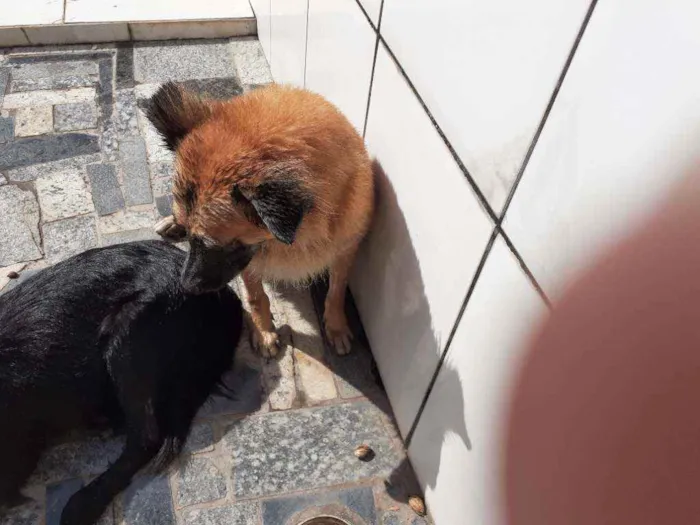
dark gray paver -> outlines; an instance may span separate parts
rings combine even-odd
[[[275,413],[255,417],[235,423],[227,432],[224,439],[233,456],[235,493],[239,497],[247,497],[280,494],[291,491],[343,484],[388,475],[399,462],[400,458],[383,426],[380,411],[368,403],[357,403]],[[354,449],[361,443],[369,444],[377,454],[372,462],[359,462],[354,454]]]
[[[42,229],[43,233],[45,255],[48,262],[52,264],[87,250],[98,246],[98,241],[96,223],[93,216],[80,216],[60,220],[43,225]]]
[[[11,77],[10,92],[18,92],[36,90],[57,90],[93,86],[98,80],[98,63],[90,60],[74,60],[68,61],[64,60],[52,61],[51,57],[45,57],[45,61],[26,62],[16,63],[11,66]]]
[[[123,188],[125,200],[128,206],[152,203],[153,197],[150,182],[150,178],[147,160],[146,146],[142,137],[127,137],[121,141],[119,146],[120,160],[123,172]]]
[[[81,172],[87,164],[98,162],[102,158],[98,152],[86,155],[82,155],[44,163],[26,166],[8,170],[5,173],[8,179],[13,182],[27,182],[35,180],[40,177],[49,176],[63,172]]]
[[[166,476],[149,477],[141,476],[135,479],[124,494],[124,521],[126,525],[173,525],[177,523],[174,515],[169,484]]]
[[[377,522],[372,487],[359,487],[346,490],[332,491],[313,493],[285,498],[270,499],[263,502],[262,507],[263,525],[277,525],[289,523],[298,523],[319,515],[329,515],[341,519],[345,518],[351,523],[358,523],[358,525],[373,525]]]
[[[173,196],[170,194],[157,196],[155,200],[158,213],[162,217],[166,217],[172,215]]]
[[[116,85],[118,90],[128,88],[133,88],[135,83],[134,78],[133,51],[133,42],[125,42],[117,44],[116,63]]]
[[[187,460],[180,469],[179,475],[178,506],[182,507],[200,503],[216,501],[225,498],[227,494],[226,476],[219,465],[214,460],[204,457],[194,457]]]
[[[183,512],[183,519],[184,525],[258,525],[259,521],[260,507],[257,502],[244,502],[233,505],[228,505],[220,507],[191,510],[187,510]]]
[[[6,143],[12,141],[14,138],[14,117],[0,117],[0,143]]]
[[[85,130],[96,128],[98,123],[97,108],[93,103],[85,102],[86,103],[63,104],[54,106],[54,129],[59,132]]]
[[[70,133],[61,135],[47,135],[38,137],[18,138],[11,142],[4,144],[0,144],[0,170],[20,167],[49,162],[87,154],[99,152],[99,141],[97,136],[93,135],[77,133]]]
[[[124,208],[125,204],[124,198],[117,177],[115,165],[105,164],[93,164],[87,166],[87,171],[90,181],[92,193],[92,197],[96,210],[99,215],[108,215]]]
[[[198,41],[176,41],[135,43],[134,48],[134,69],[136,82],[141,83],[163,82],[170,80],[188,80],[193,79],[230,77],[235,70],[235,66],[228,46],[228,42],[224,40],[218,40]]]

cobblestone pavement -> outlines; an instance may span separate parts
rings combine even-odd
[[[100,523],[132,525],[297,525],[316,514],[335,515],[353,525],[421,525],[428,523],[405,506],[406,497],[418,491],[364,338],[358,336],[353,354],[342,359],[327,350],[319,330],[318,311],[322,304],[322,285],[316,285],[313,292],[288,289],[271,290],[274,316],[285,347],[280,358],[266,362],[254,354],[244,336],[237,360],[226,381],[240,394],[235,401],[215,397],[203,408],[181,461],[163,477],[141,476],[115,503]],[[0,290],[15,285],[40,269],[89,248],[154,237],[151,229],[158,218],[170,214],[172,158],[143,116],[143,102],[163,81],[174,80],[209,97],[229,98],[272,80],[257,40],[234,39],[0,50]],[[116,458],[123,444],[118,436],[80,435],[46,452],[26,491],[34,499],[7,517],[2,525],[56,525],[66,499]],[[372,461],[360,462],[354,455],[354,448],[365,442],[376,452]],[[17,282],[7,278],[12,271],[22,274]],[[356,333],[363,334],[355,316]]]

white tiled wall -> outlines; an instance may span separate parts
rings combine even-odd
[[[479,1],[358,0],[309,0],[307,39],[296,9],[293,15],[271,13],[273,71],[279,81],[297,77],[306,67],[306,85],[334,101],[360,130],[367,111],[365,141],[386,173],[378,179],[379,201],[373,228],[356,261],[351,287],[402,432],[410,441],[409,451],[437,525],[476,523],[503,525],[498,475],[506,396],[530,332],[547,311],[547,303],[597,253],[639,222],[700,153],[700,69],[693,67],[700,53],[700,4],[691,0],[625,0],[597,2],[589,20],[590,0]],[[285,58],[274,57],[278,41],[293,42]],[[552,96],[557,94],[540,135],[536,134]],[[380,42],[374,53],[375,33],[381,11]],[[506,199],[513,186],[517,188],[507,210]],[[507,211],[501,232],[498,217]]]
[[[253,9],[257,23],[258,38],[269,63],[271,58],[271,0],[251,0],[251,5]]]
[[[273,76],[277,82],[293,84],[299,86],[304,86],[304,79],[306,44],[307,12],[308,0],[270,0],[270,19],[271,37],[270,54],[268,58]]]
[[[352,285],[365,329],[373,347],[381,349],[375,356],[403,435],[409,430],[459,310],[465,292],[475,272],[493,227],[463,175],[416,98],[384,48],[379,47],[366,137],[371,153],[380,160],[387,179],[380,178],[379,207],[374,225],[355,267]]]

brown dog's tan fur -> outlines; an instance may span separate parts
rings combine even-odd
[[[272,85],[224,102],[201,101],[195,96],[182,91],[170,93],[178,100],[170,106],[166,98],[166,116],[149,116],[166,140],[176,152],[176,174],[174,182],[174,221],[190,233],[222,246],[234,241],[261,246],[243,276],[250,300],[255,342],[265,355],[275,355],[277,338],[271,320],[269,301],[262,288],[262,280],[303,282],[325,271],[330,270],[329,294],[326,300],[325,322],[328,338],[341,353],[348,351],[350,334],[344,311],[344,301],[347,276],[359,244],[369,228],[373,210],[373,176],[370,160],[361,137],[340,111],[322,97],[302,89]],[[244,196],[253,195],[263,182],[277,179],[290,180],[299,199],[310,202],[290,244],[281,241],[257,218],[232,196],[232,188]]]

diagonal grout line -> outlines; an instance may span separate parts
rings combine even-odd
[[[552,310],[552,305],[550,300],[534,276],[534,275],[526,264],[523,258],[515,247],[511,240],[499,224],[498,229],[501,236],[510,250],[517,260],[521,268],[546,305],[548,309]]]
[[[503,207],[497,223],[499,227],[504,220],[509,207],[513,199],[525,171],[543,130],[555,102],[577,51],[580,43],[589,23],[598,0],[591,0],[588,10],[580,27],[573,45],[571,49],[544,113],[526,154],[523,162],[514,182],[511,187],[509,194]]]
[[[366,135],[369,113],[371,104],[371,100],[374,78],[379,45],[379,33],[381,29],[381,24],[384,5],[384,0],[381,1],[378,23],[377,29],[375,31],[375,45],[372,66],[366,110],[363,127],[362,137],[364,139]],[[367,16],[366,12],[364,16]]]
[[[404,441],[406,449],[409,448],[416,430],[444,363],[454,338],[455,334],[484,267],[492,248],[499,233],[498,227],[494,227],[493,231],[482,256],[469,287],[460,307],[457,317],[453,325],[432,376],[430,381],[427,387],[416,415],[408,433]]]
[[[303,73],[304,88],[306,88],[307,81],[306,80],[307,71],[308,53],[309,24],[310,0],[307,0],[306,11],[305,41],[304,62],[304,75]]]

